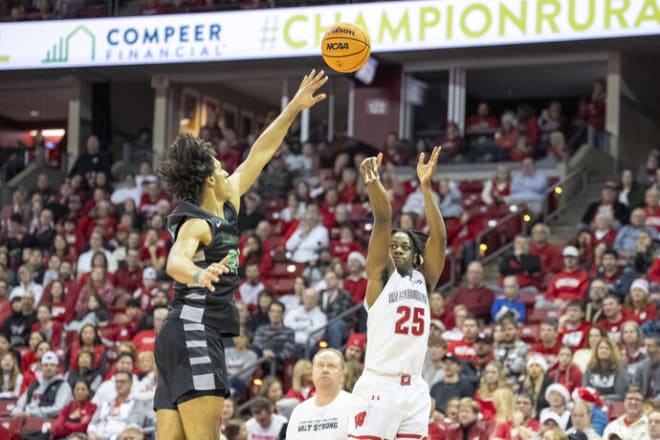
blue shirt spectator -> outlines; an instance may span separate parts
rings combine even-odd
[[[503,316],[508,310],[517,314],[517,319],[519,323],[524,323],[526,319],[526,311],[525,306],[521,301],[517,300],[519,286],[515,276],[506,276],[503,281],[503,290],[504,296],[496,299],[493,303],[491,309],[491,318],[493,323]]]

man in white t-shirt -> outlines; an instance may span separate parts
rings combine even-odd
[[[283,437],[281,435],[286,429],[287,419],[279,414],[273,414],[273,408],[271,403],[266,397],[256,397],[250,407],[250,411],[252,416],[246,423],[247,435],[247,440],[278,440]]]
[[[315,396],[298,405],[293,411],[287,429],[286,440],[343,440],[347,438],[348,426],[352,413],[352,399],[350,394],[342,390],[345,372],[345,368],[342,354],[334,349],[325,349],[318,352],[313,358],[312,371],[312,378],[316,391]]]

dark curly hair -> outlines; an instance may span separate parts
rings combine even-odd
[[[425,249],[425,242],[426,238],[427,238],[423,232],[399,228],[394,228],[392,231],[392,235],[400,232],[406,234],[409,238],[413,247],[413,267],[418,268],[422,263],[422,259]]]
[[[215,167],[214,157],[216,152],[211,144],[189,134],[184,134],[177,137],[167,150],[166,158],[157,169],[158,174],[164,179],[168,190],[181,200],[187,200],[195,203],[199,203],[206,179],[214,173]]]

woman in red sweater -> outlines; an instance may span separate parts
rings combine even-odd
[[[295,398],[302,402],[316,394],[312,380],[312,365],[310,361],[305,359],[297,360],[293,370],[292,387],[287,393],[285,397],[288,398]]]
[[[582,379],[583,375],[579,367],[572,363],[573,353],[571,347],[566,346],[562,346],[559,351],[558,356],[558,361],[557,366],[550,371],[548,375],[552,382],[562,384],[571,392],[577,387],[582,386]]]
[[[497,361],[491,361],[486,366],[480,381],[479,389],[475,393],[474,400],[479,406],[483,420],[488,421],[495,420],[496,412],[493,400],[494,393],[498,389],[508,387],[504,373],[502,364]]]
[[[78,352],[81,348],[85,348],[93,353],[93,369],[104,373],[106,368],[107,359],[106,354],[106,349],[95,326],[91,324],[86,324],[80,329],[78,340],[74,342],[68,357],[68,370],[74,370],[78,368],[77,362],[78,356]]]
[[[73,433],[86,433],[89,424],[96,410],[97,406],[90,401],[91,392],[89,386],[85,380],[77,380],[74,385],[73,390],[73,396],[74,400],[69,404],[65,406],[59,414],[53,426],[53,435],[57,438],[64,438]]]

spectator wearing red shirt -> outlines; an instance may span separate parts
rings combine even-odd
[[[0,323],[5,321],[5,319],[11,315],[12,311],[10,302],[8,298],[9,294],[8,288],[8,284],[6,280],[0,277]]]
[[[505,198],[510,195],[511,175],[509,168],[504,165],[498,165],[493,179],[485,181],[483,187],[481,194],[481,201],[487,205],[501,205],[505,203]]]
[[[458,419],[458,423],[453,423],[448,426],[446,438],[451,439],[489,440],[490,436],[490,424],[484,420],[478,420],[480,409],[478,404],[472,398],[462,398],[459,404]]]
[[[502,285],[505,277],[511,275],[516,277],[520,289],[529,288],[536,290],[539,284],[539,277],[541,273],[541,263],[539,257],[530,253],[530,241],[528,236],[519,233],[514,239],[514,244],[512,253],[506,254],[500,259],[499,267],[500,275],[500,285]]]
[[[154,228],[149,228],[146,233],[143,245],[140,252],[140,256],[143,266],[148,267],[152,267],[158,271],[162,270],[165,266],[167,254],[167,248],[164,246],[159,246],[159,240],[158,233]]]
[[[571,392],[576,388],[581,386],[583,375],[579,367],[572,363],[573,355],[573,350],[567,346],[562,346],[558,353],[556,366],[549,371],[548,376],[552,381],[554,383],[559,383],[563,385]]]
[[[74,370],[78,368],[78,353],[83,347],[93,353],[93,369],[101,372],[105,371],[107,362],[106,349],[95,326],[91,324],[85,324],[81,329],[79,333],[78,339],[74,342],[68,355],[68,370]]]
[[[431,320],[438,320],[442,322],[446,330],[450,330],[457,326],[453,311],[447,308],[445,298],[442,292],[434,291],[429,294],[429,299],[431,315]]]
[[[216,159],[221,162],[223,169],[227,170],[227,172],[232,173],[236,169],[240,162],[241,158],[240,151],[235,148],[231,148],[227,140],[224,139],[219,141],[216,154]]]
[[[131,295],[142,285],[142,275],[143,271],[140,264],[140,252],[136,249],[128,249],[126,255],[126,259],[125,263],[119,265],[118,270],[114,273],[115,288],[120,290],[127,294]]]
[[[73,386],[73,401],[67,405],[62,409],[52,427],[52,433],[58,438],[66,437],[74,433],[87,432],[87,428],[96,410],[97,406],[90,401],[91,394],[90,385],[83,379],[78,379]]]
[[[144,214],[149,214],[154,213],[158,211],[158,202],[163,199],[167,201],[167,196],[161,190],[157,182],[152,182],[144,183],[143,190],[146,185],[146,190],[143,194],[140,201],[140,212]]]
[[[529,254],[536,255],[540,260],[542,277],[547,281],[553,275],[562,271],[562,252],[560,248],[548,242],[551,234],[549,227],[543,223],[538,223],[533,226],[531,233],[531,242],[529,250]]]
[[[440,140],[439,144],[442,145],[442,153],[440,160],[444,162],[460,159],[462,152],[463,142],[458,125],[452,121],[448,121],[446,127],[446,131],[444,135]],[[426,145],[422,139],[420,139],[417,144],[418,154],[423,151],[428,153]],[[423,150],[419,150],[423,147]]]
[[[336,258],[343,261],[346,260],[350,253],[362,251],[362,246],[354,237],[352,226],[346,225],[341,227],[339,240],[330,241],[329,248],[334,258]]]
[[[148,267],[142,271],[142,285],[132,293],[132,298],[138,300],[143,310],[149,310],[154,307],[153,299],[156,293],[160,290],[156,283],[157,274],[154,268]]]
[[[493,395],[497,389],[509,388],[504,375],[502,364],[497,361],[491,361],[486,366],[481,377],[479,387],[475,392],[474,399],[479,405],[483,420],[489,421],[493,421],[497,415],[493,400]]]
[[[339,197],[340,203],[348,204],[352,204],[356,198],[357,190],[357,173],[355,169],[351,168],[344,168],[341,175],[341,180],[338,185]]]
[[[135,299],[129,299],[126,303],[125,309],[123,313],[116,313],[113,319],[113,323],[115,326],[116,331],[113,336],[113,340],[116,342],[121,342],[131,340],[137,332],[138,326],[142,315],[141,311],[142,307],[139,301]]]
[[[405,149],[401,145],[397,133],[392,131],[387,134],[383,148],[383,164],[391,163],[395,164],[404,164],[408,162],[408,158]]]
[[[448,299],[446,308],[450,309],[459,304],[464,305],[470,313],[481,319],[488,321],[490,314],[491,306],[495,297],[495,293],[483,284],[484,274],[483,267],[480,262],[474,261],[468,265],[466,277],[466,286],[457,288],[453,294]]]
[[[636,279],[631,285],[630,292],[625,298],[624,312],[640,325],[657,318],[657,314],[656,305],[653,301],[649,301],[649,290],[648,281],[644,279]]]
[[[543,321],[540,326],[540,337],[541,341],[536,343],[532,344],[530,351],[542,355],[545,359],[549,369],[554,368],[558,360],[559,351],[562,345],[558,337],[558,324],[556,320],[547,319]]]
[[[562,305],[571,300],[584,300],[590,281],[587,273],[578,266],[579,251],[573,246],[566,246],[562,253],[564,266],[563,270],[554,276],[550,281],[545,296],[546,300],[558,305]]]
[[[621,332],[623,323],[631,319],[621,306],[619,297],[610,293],[603,301],[603,312],[604,318],[596,323],[607,332],[610,340],[616,344],[620,343],[621,337]]]
[[[560,317],[560,330],[558,339],[563,346],[567,346],[575,350],[586,347],[589,328],[592,327],[590,323],[584,320],[583,302],[579,301],[568,301],[565,314]]]
[[[367,280],[365,271],[366,259],[360,252],[354,251],[348,254],[347,262],[348,272],[343,281],[343,286],[351,295],[354,304],[361,304],[366,294],[366,290]]]
[[[37,309],[37,322],[32,325],[32,332],[39,332],[44,335],[51,346],[53,351],[57,351],[60,347],[62,341],[63,327],[62,323],[53,320],[52,313],[50,306],[46,304],[40,304]]]
[[[477,114],[469,117],[466,123],[466,130],[468,133],[490,131],[499,128],[499,120],[495,117],[490,115],[489,105],[485,102],[479,102],[477,109]]]
[[[305,359],[301,359],[296,362],[293,369],[292,382],[292,386],[285,395],[285,398],[290,398],[297,399],[300,403],[315,395],[315,388],[312,379],[312,365],[310,361]]]
[[[594,247],[601,243],[605,243],[607,247],[613,247],[618,231],[619,230],[612,226],[612,216],[608,213],[604,212],[595,215],[591,231],[592,241]]]
[[[599,279],[603,281],[607,287],[609,291],[622,298],[627,294],[632,278],[630,271],[625,271],[617,265],[618,258],[618,254],[616,250],[612,248],[608,248],[603,253],[601,257],[601,264],[598,271],[595,275],[595,279]]]
[[[150,330],[144,330],[136,334],[132,341],[138,354],[143,351],[154,351],[154,345],[156,337],[161,328],[164,321],[167,315],[167,309],[163,308],[154,309],[154,328]]]
[[[591,96],[587,108],[587,120],[590,126],[597,131],[603,131],[605,128],[605,116],[606,112],[605,108],[606,104],[606,97],[605,82],[599,79],[593,82]]]
[[[463,332],[463,339],[456,341],[449,341],[447,349],[448,353],[454,354],[459,360],[473,362],[476,356],[476,352],[474,347],[476,339],[479,333],[479,329],[477,319],[472,316],[468,316],[464,321],[462,328]]]

